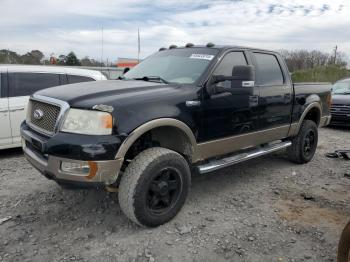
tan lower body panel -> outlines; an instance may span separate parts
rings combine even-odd
[[[197,146],[198,154],[201,159],[207,159],[213,157],[230,153],[243,149],[256,146],[261,144],[270,142],[276,140],[282,139],[287,137],[290,126],[288,125],[283,126],[265,130],[250,133],[221,139],[214,140],[198,144]]]

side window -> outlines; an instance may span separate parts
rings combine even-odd
[[[233,67],[239,65],[247,65],[247,62],[243,52],[230,52],[224,57],[214,72],[214,75],[218,75],[231,76],[232,74]]]
[[[9,73],[9,97],[20,96],[27,96],[31,95],[37,91],[47,88],[59,85],[59,78],[58,74],[40,73]]]
[[[95,81],[93,78],[88,77],[84,76],[72,75],[67,75],[68,79],[68,83],[70,84],[82,82]]]
[[[283,74],[279,63],[276,57],[277,56],[271,55],[273,54],[254,53],[255,58],[257,65],[256,72],[258,85],[283,85],[284,81]]]
[[[243,52],[231,52],[225,55],[225,56],[215,70],[213,74],[218,75],[231,76],[232,74],[233,67],[239,65],[247,65],[247,61]],[[219,83],[217,85],[229,87],[231,86],[231,82],[230,81],[227,81]]]

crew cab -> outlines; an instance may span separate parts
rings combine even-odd
[[[167,49],[163,48],[143,61],[117,81],[83,83],[51,88],[37,92],[31,97],[26,121],[21,126],[24,153],[29,162],[43,174],[61,185],[98,186],[109,186],[117,189],[120,206],[128,218],[140,225],[150,227],[161,225],[174,217],[184,204],[190,188],[192,173],[202,174],[279,150],[286,149],[290,159],[298,164],[308,163],[313,157],[318,143],[318,127],[326,125],[330,122],[331,85],[321,83],[293,84],[285,62],[277,52],[236,46],[217,46],[210,44],[201,47],[188,44],[184,47],[171,46]]]
[[[0,149],[17,147],[21,147],[20,125],[26,117],[26,109],[29,98],[29,96],[38,91],[47,88],[60,85],[83,82],[101,80],[106,80],[106,77],[101,73],[97,71],[58,66],[44,66],[22,65],[0,65],[0,121],[1,125],[0,132]]]

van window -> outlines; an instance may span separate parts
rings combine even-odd
[[[44,73],[23,73],[19,72],[19,73],[8,73],[9,81],[9,97],[20,96],[27,96],[31,95],[37,91],[47,88],[59,85],[59,78],[58,74]]]
[[[284,81],[283,74],[281,68],[277,59],[275,55],[270,54],[258,53],[254,53],[255,58],[257,66],[256,70],[257,78],[258,85],[283,85]]]
[[[84,76],[72,75],[67,75],[68,79],[68,83],[71,84],[76,83],[83,82],[96,81],[92,78]]]

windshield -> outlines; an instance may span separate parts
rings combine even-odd
[[[343,82],[338,82],[334,84],[332,90],[332,94],[350,94],[350,81],[341,81]]]
[[[210,62],[218,52],[218,49],[208,48],[184,48],[180,49],[171,49],[158,52],[152,55],[143,61],[124,75],[125,79],[139,79],[144,80],[157,78],[163,80],[163,82],[186,84],[192,84],[196,82],[208,66]]]

